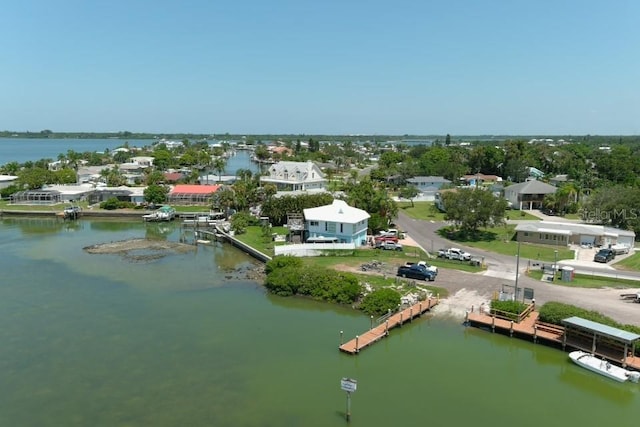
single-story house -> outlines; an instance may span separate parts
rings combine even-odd
[[[92,185],[54,185],[35,190],[27,190],[14,193],[11,197],[11,203],[18,205],[43,205],[63,203],[69,203],[87,200],[95,190]]]
[[[566,246],[570,244],[579,245],[604,246],[619,244],[633,248],[635,244],[635,233],[632,231],[624,230],[598,225],[545,221],[539,222],[529,222],[518,224],[515,229],[517,234],[518,241],[523,242],[548,244],[553,245]]]
[[[216,192],[221,186],[219,185],[204,185],[180,184],[173,187],[168,196],[168,204],[185,205],[197,205],[210,203],[212,194]]]
[[[15,182],[18,178],[17,176],[7,175],[0,175],[0,189],[6,188],[14,184]]]
[[[94,192],[89,197],[89,202],[92,204],[104,202],[112,198],[116,198],[121,201],[134,203],[137,204],[142,204],[144,201],[144,191],[146,187],[130,187],[126,186],[112,187],[101,186],[96,188]]]
[[[501,177],[494,175],[487,175],[479,173],[478,174],[466,175],[461,178],[463,185],[471,186],[487,184],[494,184],[503,181]]]
[[[268,170],[269,175],[260,177],[261,184],[268,183],[275,184],[279,191],[312,190],[322,189],[326,188],[327,181],[319,167],[311,161],[303,162],[293,162],[284,161],[273,164]]]
[[[184,178],[186,176],[181,172],[165,172],[163,175],[166,183],[174,183]]]
[[[444,178],[440,176],[415,176],[417,177],[410,178],[405,181],[410,184],[416,187],[419,191],[424,193],[427,192],[434,193],[442,188],[445,184],[451,184],[451,181]]]
[[[54,191],[60,193],[60,202],[76,202],[81,201],[88,200],[90,196],[95,190],[94,186],[90,184],[84,184],[79,185],[52,185],[44,187],[41,191]]]
[[[334,241],[340,243],[353,243],[356,247],[366,245],[369,214],[365,211],[348,205],[345,201],[336,199],[332,204],[314,208],[303,209],[304,221],[304,241]]]
[[[537,180],[531,180],[509,186],[504,189],[504,195],[510,205],[513,209],[542,209],[544,197],[548,194],[554,194],[557,189],[556,187]]]

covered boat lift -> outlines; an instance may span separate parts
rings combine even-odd
[[[563,347],[569,346],[589,352],[594,355],[613,360],[622,363],[623,367],[633,360],[635,363],[635,356],[636,344],[640,339],[640,335],[613,327],[578,317],[575,316],[561,320],[565,327],[565,332],[563,336]]]

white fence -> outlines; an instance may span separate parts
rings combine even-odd
[[[285,245],[279,245],[274,247],[274,251],[275,255],[286,255],[302,257],[307,256],[322,256],[324,251],[333,250],[355,250],[355,243],[303,243],[305,244]]]

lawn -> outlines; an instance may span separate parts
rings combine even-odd
[[[2,200],[0,203],[0,210],[11,211],[11,210],[18,211],[43,211],[60,212],[66,207],[70,206],[72,203],[64,203],[41,205],[17,205],[11,204],[6,200]],[[79,203],[73,203],[84,209],[88,207],[88,202],[81,202]]]
[[[409,216],[414,219],[433,221],[445,221],[445,214],[436,208],[434,202],[414,202],[413,207],[410,202],[406,202],[402,201],[397,203],[398,207],[402,210]],[[539,221],[539,218],[525,211],[510,210],[505,212],[505,218],[512,220],[520,220]]]
[[[399,209],[403,210],[406,214],[412,218],[421,220],[436,221],[444,221],[444,213],[440,212],[435,206],[433,202],[414,202],[413,208],[410,202],[397,202]]]
[[[568,287],[593,288],[613,288],[617,289],[638,288],[638,281],[596,276],[580,274],[575,274],[574,279],[570,282],[563,281],[558,278],[557,277],[555,282],[547,282],[551,285],[556,285]],[[541,280],[543,274],[541,270],[533,270],[526,274],[532,278],[537,280]]]
[[[640,252],[638,251],[621,261],[615,263],[615,266],[617,269],[631,271],[640,271]]]
[[[440,235],[448,239],[458,242],[463,245],[501,254],[515,256],[518,252],[518,242],[514,241],[515,232],[515,225],[508,225],[506,226],[490,228],[480,230],[475,237],[466,237],[454,232],[450,233],[448,228],[444,228],[438,231]],[[557,249],[557,260],[570,259],[574,259],[574,251],[564,247],[527,243],[520,243],[520,258],[525,259],[536,260],[548,262],[555,262]]]
[[[505,218],[508,220],[515,220],[513,221],[519,220],[536,221],[540,221],[540,218],[525,211],[510,210],[505,212]]]

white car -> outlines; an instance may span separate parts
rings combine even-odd
[[[454,260],[467,261],[471,260],[471,254],[461,249],[457,248],[451,248],[446,251],[446,258]]]

